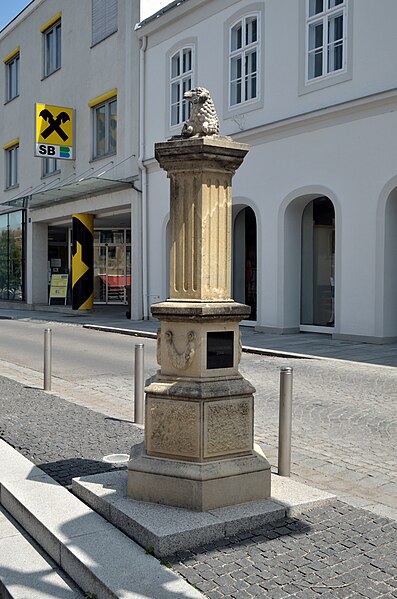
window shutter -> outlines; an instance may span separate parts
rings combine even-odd
[[[93,45],[101,41],[115,32],[118,28],[118,0],[92,0],[92,43]]]

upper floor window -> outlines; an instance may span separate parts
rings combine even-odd
[[[307,79],[310,81],[343,70],[345,66],[346,42],[346,8],[347,0],[307,0]]]
[[[61,67],[61,20],[58,16],[40,29],[44,37],[44,74],[46,77]]]
[[[42,176],[44,177],[49,176],[59,171],[58,165],[58,161],[56,158],[48,157],[44,157],[42,160]]]
[[[118,0],[92,0],[92,45],[98,43],[118,30]]]
[[[19,95],[19,69],[20,55],[18,50],[9,57],[4,60],[6,69],[6,102],[11,100]]]
[[[93,158],[99,158],[106,155],[116,153],[117,149],[117,98],[115,94],[118,90],[114,90],[108,94],[90,102],[88,105],[92,107],[93,113]]]
[[[4,145],[5,153],[6,170],[5,173],[5,187],[6,189],[14,187],[18,185],[18,164],[19,144],[19,140],[15,140],[10,144]]]
[[[231,107],[257,99],[259,90],[259,23],[259,19],[258,15],[251,15],[243,18],[236,23],[230,28],[229,39],[229,106]]]
[[[190,103],[184,99],[184,93],[193,87],[193,47],[185,47],[172,55],[170,62],[170,123],[171,127],[181,124],[189,118],[190,112]]]

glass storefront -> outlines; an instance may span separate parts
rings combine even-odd
[[[94,303],[117,304],[127,304],[131,285],[131,234],[130,230],[122,229],[105,229],[94,231]]]
[[[25,212],[21,210],[6,214],[0,215],[0,300],[23,300],[24,241],[24,218]]]
[[[304,210],[302,220],[302,260],[301,283],[301,325],[307,325],[333,327],[334,323],[335,239],[335,214],[332,202],[327,197],[321,197],[310,202]]]
[[[251,312],[248,320],[252,321],[256,321],[257,317],[257,227],[255,213],[250,207],[246,207],[238,213],[234,223],[233,271],[233,296],[234,300],[250,306]]]

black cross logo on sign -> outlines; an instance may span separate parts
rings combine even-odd
[[[58,114],[56,119],[48,109],[44,109],[40,112],[39,116],[49,123],[49,126],[41,133],[41,137],[47,139],[51,133],[56,132],[65,143],[69,136],[61,129],[60,125],[70,120],[70,116],[65,112],[63,111]]]

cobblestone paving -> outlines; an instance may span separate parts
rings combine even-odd
[[[335,598],[344,597],[397,598],[397,523],[393,521],[337,501],[333,505],[257,529],[254,534],[241,535],[189,552],[180,553],[168,558],[169,564],[189,581],[203,591],[209,599],[264,597],[268,599],[288,597],[307,598],[322,596]],[[72,477],[101,472],[110,468],[101,462],[102,455],[126,452],[126,442],[130,445],[142,439],[142,431],[130,422],[108,417],[40,390],[31,388],[0,376],[0,436],[62,484],[68,485]]]
[[[255,438],[264,445],[264,451],[275,469],[277,465],[279,382],[279,368],[284,365],[294,366],[293,426],[292,437],[292,474],[298,480],[333,493],[356,507],[364,507],[378,514],[397,519],[397,368],[328,360],[266,357],[243,353],[241,371],[257,388],[255,399]],[[90,375],[89,366],[84,377],[63,374],[63,378],[53,377],[53,390],[61,396],[110,416],[131,420],[133,412],[133,373],[111,373]],[[0,373],[25,383],[43,388],[43,373],[1,361]],[[145,376],[153,374],[157,368],[154,357],[155,340],[145,339]],[[61,328],[73,329],[78,345],[82,330],[74,325],[57,323],[57,337],[61,335]],[[98,348],[105,343],[110,333],[94,332]],[[109,361],[110,371],[113,362]]]
[[[240,535],[194,551],[183,551],[168,559],[172,567],[203,592],[211,599],[247,599],[253,597],[263,597],[267,599],[281,599],[285,597],[305,598],[328,597],[333,599],[350,597],[387,598],[397,597],[397,523],[336,501],[333,505],[301,515],[300,519],[290,518],[256,530],[255,534]]]
[[[62,485],[70,485],[73,477],[103,472],[111,470],[112,466],[103,462],[102,458],[106,455],[118,453],[128,453],[131,446],[144,438],[141,430],[129,422],[106,416],[36,389],[32,389],[0,376],[0,437],[41,468]]]
[[[375,510],[383,515],[397,518],[397,369],[319,360],[297,360],[259,357],[251,355],[242,360],[242,373],[256,386],[255,407],[255,435],[264,445],[266,453],[272,464],[277,464],[279,383],[278,374],[279,367],[287,364],[294,367],[292,454],[292,473],[301,481],[335,493],[357,506]]]

